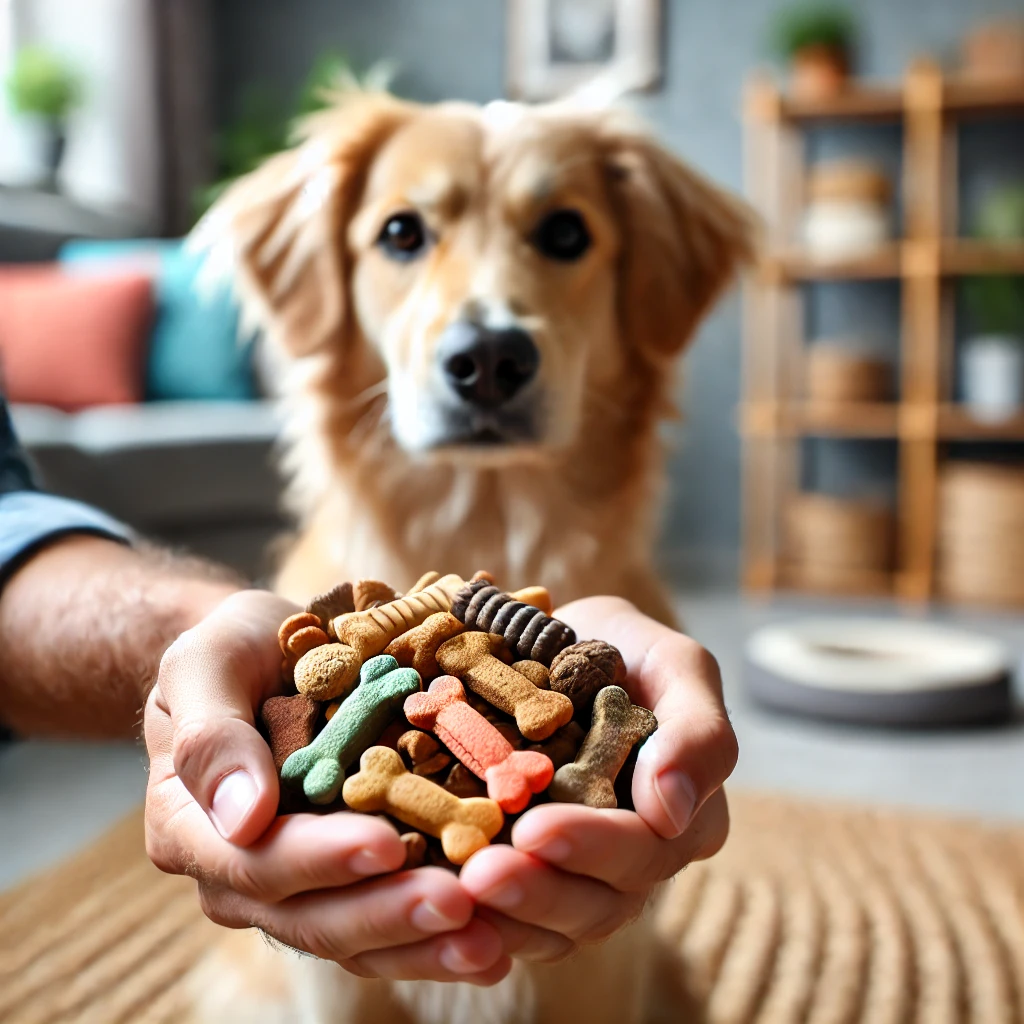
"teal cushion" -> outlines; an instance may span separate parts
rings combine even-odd
[[[226,287],[213,294],[200,293],[195,285],[202,258],[186,251],[180,240],[130,239],[122,240],[75,240],[64,245],[59,258],[67,266],[93,271],[108,265],[153,267],[156,317],[150,343],[145,397],[151,400],[223,400],[255,398],[256,392],[252,361],[252,339],[240,340],[237,306]]]

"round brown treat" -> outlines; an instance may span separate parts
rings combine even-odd
[[[350,692],[358,679],[361,661],[352,647],[339,643],[331,643],[316,647],[301,657],[295,665],[295,685],[298,690],[315,700],[324,701],[344,697]]]
[[[306,626],[292,633],[287,639],[287,654],[296,661],[309,651],[324,644],[329,643],[329,638],[326,632],[318,626]]]
[[[417,729],[408,729],[397,739],[396,748],[415,775],[430,776],[442,771],[450,765],[452,758],[432,735]]]
[[[539,662],[526,659],[513,662],[511,667],[532,681],[539,689],[550,689],[548,668]]]
[[[570,698],[577,715],[585,714],[589,710],[598,691],[608,685],[623,686],[627,672],[621,653],[613,646],[602,641],[590,640],[577,643],[564,649],[552,660],[549,680],[551,689],[564,694]]]
[[[421,867],[426,863],[427,853],[427,840],[420,832],[412,831],[402,834],[400,838],[405,846],[406,858],[402,870],[409,870]]]
[[[279,628],[278,637],[280,648],[285,657],[290,655],[288,644],[292,635],[305,628],[314,627],[322,629],[323,624],[317,615],[308,612],[300,612],[286,618]]]
[[[443,784],[443,788],[450,793],[463,799],[487,796],[486,784],[460,763],[456,761]]]

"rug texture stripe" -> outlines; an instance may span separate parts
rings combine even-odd
[[[733,828],[729,843],[716,859],[690,867],[666,887],[656,912],[659,927],[678,955],[680,976],[696,1008],[691,1024],[1024,1024],[1024,830],[857,808],[826,806],[748,793],[732,796]],[[221,933],[201,914],[192,881],[160,874],[145,858],[141,814],[134,814],[77,857],[0,896],[0,1019],[7,1024],[178,1024],[188,1021],[186,974]]]

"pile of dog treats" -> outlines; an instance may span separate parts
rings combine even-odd
[[[511,818],[543,798],[604,808],[617,806],[616,780],[637,744],[652,734],[658,725],[652,711],[633,705],[622,686],[627,672],[619,650],[598,640],[577,642],[573,629],[553,617],[550,596],[543,586],[505,594],[487,572],[478,572],[468,583],[458,576],[428,573],[403,597],[379,580],[341,584],[283,622],[279,633],[287,695],[267,699],[260,715],[282,782],[282,808],[296,810],[306,803],[388,815],[404,830],[408,867],[428,862],[458,866],[492,840],[507,841]]]

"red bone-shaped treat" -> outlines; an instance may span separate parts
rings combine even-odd
[[[453,676],[440,676],[431,683],[428,691],[410,695],[403,704],[406,717],[414,726],[432,731],[468,769],[486,782],[488,795],[506,812],[513,813],[523,810],[529,802],[531,794],[541,792],[550,784],[554,770],[550,757],[535,751],[516,751],[494,726],[468,703],[462,683]]]

